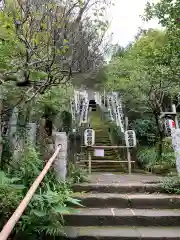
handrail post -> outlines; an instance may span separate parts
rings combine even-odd
[[[132,172],[131,159],[131,155],[130,150],[127,146],[127,153],[128,165],[128,169],[130,175]]]
[[[89,150],[88,155],[88,164],[89,174],[91,174],[91,154]]]

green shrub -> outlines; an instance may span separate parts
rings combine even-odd
[[[157,155],[156,148],[155,147],[151,148],[145,148],[137,152],[139,153],[137,154],[138,162],[140,163],[141,167],[146,168],[150,168],[156,164],[157,160]]]
[[[151,145],[155,143],[157,141],[156,136],[156,130],[157,132],[156,125],[154,119],[150,118],[151,119],[137,119],[130,124],[130,127],[135,130],[137,139],[138,139],[138,142],[144,145]]]
[[[16,178],[14,178],[11,176],[8,177],[3,171],[0,171],[0,226],[2,229],[4,222],[10,217],[12,213],[18,205],[22,199],[23,198],[23,194],[22,189],[25,187],[22,185],[17,183],[20,182],[20,179]]]
[[[88,173],[87,171],[72,163],[70,163],[69,170],[69,177],[71,182],[74,183],[79,183],[88,182]]]
[[[79,200],[72,198],[72,192],[70,183],[64,182],[57,182],[55,178],[54,174],[51,170],[46,176],[33,197],[26,210],[14,229],[14,234],[17,239],[37,239],[37,236],[48,235],[57,236],[63,234],[63,226],[64,222],[63,218],[63,214],[73,211],[70,206],[76,205],[81,206]],[[7,220],[12,214],[19,204],[25,195],[30,186],[43,168],[43,161],[39,158],[39,154],[31,144],[26,146],[22,154],[22,158],[17,161],[12,162],[8,169],[8,174],[4,172],[0,172],[0,216],[1,228]]]
[[[157,156],[157,152],[156,147],[153,147],[149,148],[144,148],[139,151],[137,155],[138,161],[141,167],[147,169],[155,169],[155,172],[167,172],[176,167],[176,163],[174,153],[172,150],[173,149],[165,149],[167,150],[162,153],[161,159],[158,159]],[[159,167],[159,171],[157,170]]]
[[[164,164],[168,165],[169,167],[174,168],[176,167],[176,162],[174,152],[169,152],[165,153],[162,153],[161,163]]]
[[[180,176],[176,176],[172,177],[167,177],[163,179],[162,178],[161,185],[162,192],[173,194],[180,194]]]

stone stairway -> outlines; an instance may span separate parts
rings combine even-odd
[[[110,148],[104,150],[104,157],[98,157],[94,156],[94,154],[93,150],[91,150],[92,162],[92,172],[117,172],[122,171],[120,160],[120,158],[117,153],[116,150]],[[101,119],[100,111],[97,106],[97,111],[94,111],[90,112],[90,122],[92,127],[95,131],[95,145],[100,146],[111,146],[112,144],[109,137],[108,129],[108,125],[105,121]],[[88,164],[89,163],[80,163],[81,168],[82,167],[87,168]]]
[[[141,179],[137,181],[122,181],[114,183],[112,181],[109,183],[102,182],[76,185],[74,187],[75,197],[81,200],[84,207],[76,210],[73,214],[64,216],[66,224],[65,231],[67,235],[63,238],[69,240],[73,239],[80,240],[107,240],[135,240],[139,239],[150,240],[180,240],[180,196],[173,195],[159,194],[156,192],[160,191],[160,186],[157,184],[144,183]],[[107,175],[104,179],[108,179]],[[82,191],[86,193],[81,194]]]

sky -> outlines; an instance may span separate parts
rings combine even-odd
[[[139,15],[143,15],[144,10],[147,0],[116,0],[116,2],[115,6],[111,8],[108,13],[108,17],[111,22],[111,25],[109,31],[113,33],[112,38],[112,43],[114,44],[119,43],[119,45],[124,46],[128,45],[128,43],[132,41],[137,32],[139,27],[145,28],[161,28],[158,24],[157,20],[153,20],[148,23],[143,23],[143,21]]]

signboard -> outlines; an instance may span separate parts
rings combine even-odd
[[[127,130],[125,133],[125,138],[126,146],[129,147],[135,147],[136,145],[137,144],[135,131],[131,130]]]
[[[104,149],[95,149],[94,152],[94,156],[99,157],[104,157]]]
[[[85,130],[84,133],[84,144],[87,146],[93,146],[95,143],[95,131],[92,129],[89,128]]]

